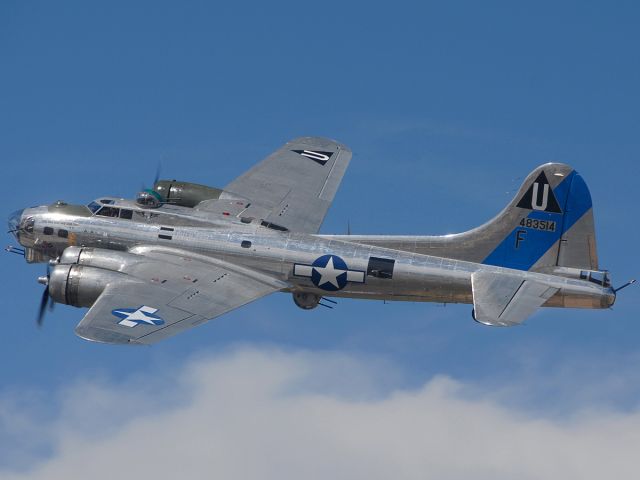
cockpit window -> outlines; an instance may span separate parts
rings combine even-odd
[[[114,217],[118,217],[119,215],[119,209],[115,207],[102,207],[97,213],[98,216]]]
[[[120,218],[125,219],[132,219],[133,215],[133,211],[128,209],[121,209],[120,212]]]
[[[87,205],[87,206],[92,213],[94,214],[99,210],[101,206],[99,204],[94,201],[93,201]]]
[[[99,201],[103,204],[109,205],[114,203],[114,201],[110,199],[102,199]]]

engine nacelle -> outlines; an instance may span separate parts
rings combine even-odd
[[[194,207],[202,201],[207,200],[219,199],[224,190],[193,183],[184,182],[173,180],[160,180],[154,184],[153,190],[161,196],[163,202],[186,207]]]
[[[70,246],[65,249],[60,258],[58,263],[62,265],[77,264],[89,267],[94,267],[119,272],[129,268],[139,262],[144,261],[144,257],[138,255],[125,252],[96,248],[86,247]]]
[[[125,274],[117,272],[79,265],[56,265],[51,270],[48,283],[49,293],[51,297],[55,302],[80,307],[91,307],[104,290],[109,283],[127,281]]]
[[[293,297],[294,303],[299,307],[303,309],[308,310],[315,308],[320,303],[321,297],[313,293],[307,292],[293,292]]]

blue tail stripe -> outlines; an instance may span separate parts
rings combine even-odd
[[[493,265],[522,270],[528,270],[561,238],[563,231],[569,230],[592,206],[591,198],[586,184],[580,175],[573,171],[554,189],[554,193],[563,211],[561,214],[532,210],[526,218],[538,220],[555,221],[556,225],[555,231],[546,231],[516,226],[506,238],[486,257],[483,263]]]
[[[585,215],[592,207],[592,199],[588,188],[582,176],[576,173],[572,181],[570,195],[565,209],[564,222],[565,224],[564,231],[567,231]]]

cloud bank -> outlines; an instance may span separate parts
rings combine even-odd
[[[430,378],[418,389],[397,388],[402,373],[379,359],[330,353],[284,352],[275,350],[243,348],[211,358],[199,358],[173,372],[150,378],[138,377],[116,384],[105,381],[80,382],[59,393],[60,410],[45,420],[35,410],[17,401],[0,401],[0,428],[13,430],[13,440],[2,448],[18,455],[31,448],[39,451],[26,467],[0,470],[0,478],[10,480],[89,478],[93,480],[178,478],[183,479],[222,478],[245,479],[440,479],[573,479],[632,478],[637,468],[637,449],[640,444],[640,413],[636,408],[624,412],[579,410],[568,416],[548,417],[506,405],[495,395],[445,377]],[[25,439],[48,446],[45,450],[25,445]]]

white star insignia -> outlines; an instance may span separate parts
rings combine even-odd
[[[313,267],[321,276],[317,286],[320,286],[329,283],[333,285],[337,288],[340,288],[337,277],[346,272],[346,270],[335,269],[333,261],[333,257],[330,257],[325,267]]]
[[[114,310],[113,313],[122,316],[122,320],[118,324],[129,327],[133,327],[141,323],[152,325],[157,325],[160,319],[152,316],[151,315],[158,311],[154,307],[143,306],[132,312],[128,312],[126,309],[120,310]]]

